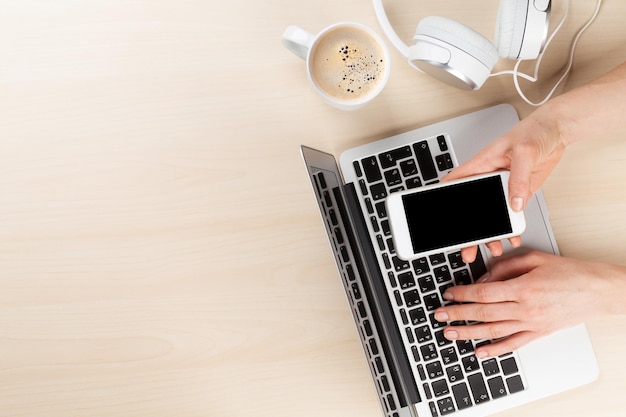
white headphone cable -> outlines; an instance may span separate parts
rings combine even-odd
[[[513,70],[504,71],[492,74],[492,76],[512,74],[515,86],[518,93],[523,100],[530,105],[535,106],[541,106],[550,99],[560,84],[566,77],[570,71],[573,64],[574,55],[577,44],[582,35],[595,20],[599,12],[601,6],[602,0],[598,0],[593,14],[583,27],[579,30],[574,38],[570,51],[568,63],[566,68],[561,77],[543,100],[537,103],[531,101],[523,93],[519,84],[519,77],[535,83],[538,79],[538,70],[544,54],[548,46],[563,24],[568,14],[570,0],[566,0],[566,5],[565,14],[547,41],[544,49],[538,58],[536,63],[533,77],[518,71],[519,66],[523,60],[517,61]]]

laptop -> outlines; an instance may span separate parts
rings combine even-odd
[[[479,360],[473,353],[477,345],[492,342],[488,340],[449,341],[441,334],[445,325],[434,320],[434,310],[445,303],[441,295],[448,286],[470,284],[484,273],[494,261],[484,246],[480,246],[477,261],[465,265],[458,251],[440,253],[406,262],[398,258],[395,254],[384,201],[390,193],[433,183],[517,123],[518,116],[513,106],[502,104],[346,150],[340,157],[340,169],[333,155],[304,146],[301,150],[331,248],[384,415],[388,417],[431,416],[479,417],[489,415],[588,383],[598,378],[598,367],[585,326],[581,325],[554,333],[501,357]],[[540,190],[528,203],[525,211],[527,228],[522,236],[523,247],[515,249],[505,245],[505,256],[531,250],[559,253],[550,225],[548,211]]]

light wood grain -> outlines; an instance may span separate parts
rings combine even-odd
[[[279,37],[287,24],[298,24],[313,32],[339,20],[358,20],[380,31],[369,1],[226,1],[172,0],[1,1],[0,6],[0,299],[0,417],[151,416],[343,416],[378,417],[381,413],[299,156],[298,145],[305,144],[335,152],[382,137],[501,102],[512,102],[523,117],[532,110],[517,98],[509,77],[491,80],[480,92],[466,93],[444,86],[409,68],[399,54],[392,50],[392,74],[386,89],[375,102],[356,112],[343,113],[324,104],[307,83],[303,62],[281,46]],[[557,238],[565,255],[625,264],[626,148],[623,131],[572,147],[545,187]],[[623,355],[626,319],[597,320],[588,325],[602,370],[600,380],[592,385],[501,414],[510,417],[533,415],[558,416],[622,416],[621,395],[626,364]],[[598,21],[582,39],[567,88],[589,81],[624,61],[626,3],[606,0]],[[403,36],[410,37],[421,16],[441,14],[460,19],[491,38],[497,1],[455,2],[394,2],[389,14]],[[548,81],[559,73],[571,36],[592,11],[592,0],[572,4],[572,15],[541,70]],[[549,90],[550,82],[525,87],[533,98]]]

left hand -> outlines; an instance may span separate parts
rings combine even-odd
[[[449,326],[444,330],[444,336],[450,340],[463,339],[501,339],[490,344],[481,346],[475,353],[478,358],[498,356],[512,351],[540,337],[561,329],[581,323],[592,317],[604,314],[625,312],[626,296],[626,267],[607,264],[591,263],[538,252],[503,260],[495,264],[487,274],[480,279],[477,284],[452,287],[443,296],[449,301],[459,302],[464,304],[449,305],[436,310],[435,318],[442,322],[465,321],[476,321],[481,323],[471,325]]]

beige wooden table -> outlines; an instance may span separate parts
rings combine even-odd
[[[512,102],[523,117],[532,110],[516,96],[510,77],[492,79],[479,92],[461,92],[430,79],[411,68],[392,50],[392,74],[386,89],[375,102],[357,112],[341,113],[321,101],[306,82],[304,64],[280,45],[280,35],[287,24],[298,24],[313,32],[342,19],[362,22],[380,31],[370,1],[190,0],[107,0],[69,1],[1,0],[0,9],[0,417],[148,416],[153,417],[201,417],[381,416],[380,410],[299,156],[300,143],[335,152],[388,135],[502,102]],[[565,255],[624,264],[626,243],[626,130],[573,146],[544,187],[559,245]],[[590,321],[589,329],[601,368],[600,380],[591,385],[501,414],[507,416],[624,416],[626,317]],[[567,89],[593,79],[626,60],[626,2],[606,0],[599,19],[581,41]],[[389,15],[403,38],[410,38],[421,16],[438,14],[458,19],[492,38],[497,1],[405,1],[389,2]],[[572,5],[571,16],[545,60],[540,85],[523,85],[533,99],[545,94],[562,65],[572,36],[590,14],[595,2],[579,0]],[[554,15],[559,17],[563,6],[555,0]]]

